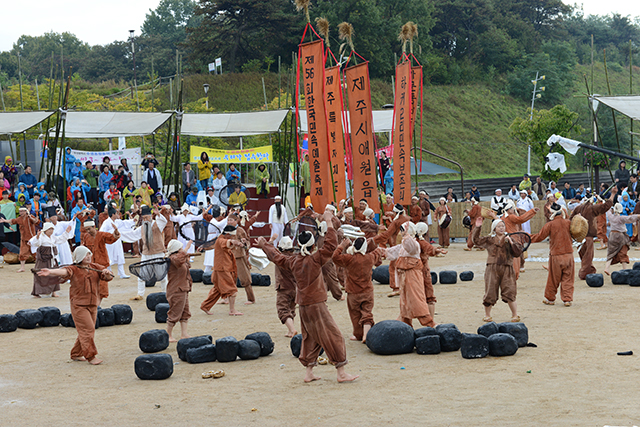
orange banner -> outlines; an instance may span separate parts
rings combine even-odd
[[[330,178],[327,121],[324,99],[324,49],[322,40],[301,44],[301,59],[304,87],[305,101],[308,124],[308,137],[309,161],[311,180],[311,189],[310,198],[315,210],[322,213],[326,205],[333,200],[332,187]]]
[[[413,136],[413,130],[415,127],[415,123],[417,115],[417,110],[418,104],[423,101],[419,99],[422,92],[422,66],[413,66],[411,69],[411,95],[412,99],[411,122],[411,131]]]
[[[393,161],[394,175],[394,198],[395,202],[403,205],[410,205],[411,201],[410,162],[411,136],[411,90],[412,86],[411,71],[411,63],[406,61],[396,67],[396,82],[394,106],[394,131],[393,135],[394,151]]]
[[[350,129],[353,164],[353,192],[354,206],[362,199],[365,199],[372,209],[377,210],[379,206],[377,198],[376,161],[374,155],[374,142],[368,61],[345,69],[345,75],[347,86],[348,105],[350,118]]]
[[[325,104],[327,112],[328,122],[329,148],[331,167],[330,171],[333,181],[336,202],[346,198],[346,191],[345,172],[346,168],[342,119],[342,104],[340,70],[339,65],[325,69]]]

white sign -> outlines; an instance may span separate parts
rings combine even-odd
[[[221,58],[217,58],[215,61],[215,65],[216,67],[220,66],[221,68],[222,64]]]
[[[134,165],[141,165],[141,147],[137,148],[125,149],[121,150],[93,152],[76,150],[71,149],[71,153],[84,167],[86,161],[90,161],[97,166],[102,165],[104,157],[110,157],[110,163],[116,167],[120,164],[120,159],[126,159],[129,167],[133,169]],[[61,154],[61,150],[59,148],[57,151],[58,159]]]
[[[208,68],[209,72],[214,71],[216,67],[216,63],[214,62],[215,63],[210,63],[208,64]]]

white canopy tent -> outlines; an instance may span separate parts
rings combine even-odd
[[[198,114],[184,114],[180,132],[183,135],[214,137],[239,137],[277,133],[289,110],[276,110],[240,113],[220,113]]]
[[[163,112],[159,113],[149,112],[76,112],[72,111],[67,113],[65,129],[65,138],[113,138],[135,136],[141,136],[153,134],[162,125],[171,118],[174,112]],[[51,136],[55,135],[55,128],[50,131]]]
[[[388,110],[373,110],[373,131],[376,133],[387,133],[393,131],[393,109]],[[307,122],[307,117],[306,110],[301,109],[299,112],[299,129],[301,133],[308,133]],[[350,121],[348,113],[347,116],[347,131],[349,131]]]
[[[0,135],[9,135],[21,133],[42,122],[54,114],[56,112],[42,111],[32,111],[28,112],[4,112],[0,113]]]
[[[594,103],[600,102],[621,113],[634,120],[640,120],[640,96],[634,95],[630,95],[626,96],[592,96]],[[594,109],[598,106],[595,103]]]

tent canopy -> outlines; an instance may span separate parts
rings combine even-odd
[[[376,133],[384,133],[391,132],[393,127],[393,109],[389,110],[373,110],[373,131]],[[299,110],[299,115],[300,119],[299,124],[300,132],[304,133],[308,133],[306,110]],[[347,126],[349,129],[350,123],[349,116],[347,114]]]
[[[157,129],[170,119],[173,113],[169,112],[153,113],[155,112],[76,112],[72,111],[67,113],[65,132],[65,138],[113,138],[133,136],[141,136],[153,134]],[[50,131],[50,135],[55,135],[55,128]]]
[[[238,137],[247,136],[277,133],[289,110],[280,110],[260,111],[256,112],[236,113],[198,114],[184,114],[181,127],[181,134],[186,135],[215,137]]]
[[[634,120],[640,120],[640,96],[628,95],[630,96],[593,96],[593,99],[602,103]]]
[[[0,135],[8,135],[21,133],[42,122],[55,113],[56,112],[38,111],[33,111],[29,112],[4,112],[0,113]]]
[[[451,173],[460,174],[460,172],[455,170],[429,162],[422,160],[422,171],[418,170],[418,175],[434,175]],[[411,157],[411,164],[410,169],[412,176],[415,171],[415,159]],[[418,168],[421,166],[418,164]]]

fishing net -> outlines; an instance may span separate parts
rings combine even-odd
[[[184,223],[179,228],[179,235],[186,240],[192,240],[196,248],[200,247],[204,250],[212,248],[217,238],[222,232],[220,228],[210,222],[203,220],[197,220]]]
[[[170,258],[158,258],[135,263],[130,265],[129,268],[130,273],[146,282],[158,282],[163,280],[167,275],[170,263]]]
[[[284,229],[283,236],[287,236],[291,238],[294,242],[294,246],[297,246],[297,238],[298,234],[304,231],[307,231],[312,233],[315,240],[318,241],[318,227],[317,223],[315,219],[308,216],[303,216],[298,219],[296,218],[290,221],[286,224]]]
[[[248,202],[250,197],[245,186],[241,184],[236,180],[230,182],[220,190],[219,199],[221,204],[222,204],[229,208],[233,208],[234,205],[230,204],[229,201],[230,194],[232,194],[235,189],[239,184],[241,188],[241,192],[244,192]],[[244,210],[244,205],[243,208]]]
[[[523,232],[515,232],[507,234],[515,244],[522,247],[522,252],[527,251],[531,243],[531,237],[529,233]]]

